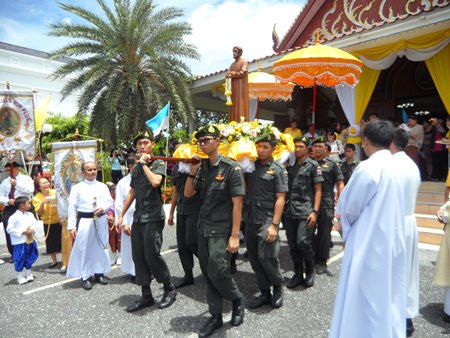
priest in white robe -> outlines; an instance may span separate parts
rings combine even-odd
[[[121,271],[131,275],[133,281],[135,278],[135,268],[132,256],[131,233],[132,230],[133,216],[135,209],[135,202],[134,200],[130,207],[125,214],[123,219],[121,242]],[[117,221],[124,205],[124,202],[130,190],[131,172],[135,163],[135,157],[128,157],[126,161],[129,173],[119,181],[116,188],[115,211],[115,217]]]
[[[81,277],[82,285],[85,290],[90,290],[92,287],[91,277],[94,275],[97,282],[104,285],[108,283],[108,279],[103,275],[111,270],[108,248],[108,226],[105,214],[114,203],[107,186],[103,183],[96,181],[97,169],[95,162],[86,162],[82,164],[82,173],[84,180],[72,187],[69,197],[68,216],[68,223],[67,227],[75,241],[70,258],[67,270],[67,277]]]
[[[404,232],[403,188],[399,181],[392,155],[388,150],[394,134],[394,127],[387,121],[380,120],[368,123],[364,131],[364,150],[369,158],[357,167],[339,200],[336,213],[340,218],[345,244],[345,252],[342,264],[332,322],[329,337],[334,338],[377,338],[404,337],[406,328],[405,322],[406,296],[406,264]]]
[[[396,128],[394,136],[392,144],[391,142],[390,150],[393,155],[394,165],[401,171],[399,176],[404,188],[405,226],[406,264],[407,297],[406,302],[406,333],[407,337],[413,336],[414,328],[412,319],[419,314],[419,279],[418,256],[418,234],[415,215],[415,209],[417,196],[421,182],[421,178],[419,170],[416,164],[404,151],[408,142],[408,133],[401,128]]]

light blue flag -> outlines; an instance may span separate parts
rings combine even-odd
[[[405,124],[409,123],[408,122],[408,115],[405,110],[406,109],[402,109],[402,119]]]
[[[169,119],[170,103],[168,103],[165,107],[160,110],[154,117],[146,122],[146,124],[152,131],[154,135],[155,136],[159,135],[162,131],[169,128]]]

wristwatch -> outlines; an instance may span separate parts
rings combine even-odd
[[[317,210],[313,210],[313,212],[317,215],[319,215],[319,211]]]

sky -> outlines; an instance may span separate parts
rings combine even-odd
[[[227,0],[218,1],[197,0],[155,0],[154,3],[160,8],[171,6],[183,9],[185,14],[184,20],[190,23],[192,27],[192,34],[185,39],[196,46],[201,56],[201,61],[188,61],[194,75],[205,75],[228,68],[233,60],[232,53],[232,48],[237,45],[242,47],[244,51],[243,56],[248,61],[273,54],[272,28],[276,23],[276,30],[280,38],[284,36],[302,9],[306,0]],[[58,0],[0,0],[1,12],[0,41],[12,44],[48,52],[52,51],[64,45],[70,40],[48,36],[49,25],[58,21],[74,22],[79,23],[78,19],[58,7]],[[100,13],[101,9],[95,0],[72,0],[71,2],[96,13]],[[104,0],[107,4],[111,5],[113,0]]]

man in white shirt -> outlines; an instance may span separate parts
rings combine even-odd
[[[86,290],[92,289],[91,277],[95,274],[95,280],[102,285],[108,284],[108,279],[103,275],[111,270],[110,259],[108,251],[108,226],[105,213],[112,206],[114,202],[111,197],[108,187],[103,183],[96,181],[97,169],[95,162],[84,162],[81,167],[84,180],[72,187],[69,198],[68,217],[68,223],[67,228],[75,240],[67,270],[67,277],[81,277],[82,283],[82,287]]]
[[[30,176],[20,174],[20,165],[14,161],[6,164],[5,168],[8,168],[9,177],[3,180],[0,186],[0,204],[3,204],[5,207],[2,220],[4,228],[8,251],[12,256],[12,248],[10,236],[6,231],[9,218],[17,209],[14,205],[15,198],[23,196],[31,199],[34,189],[34,183]],[[13,261],[11,257],[11,264]]]
[[[378,120],[367,124],[364,131],[364,150],[369,158],[358,165],[339,199],[336,216],[340,218],[345,244],[345,253],[342,264],[329,338],[339,338],[381,337],[385,338],[404,337],[406,330],[405,320],[406,316],[406,266],[404,216],[404,188],[398,176],[398,170],[389,149],[395,130],[389,121]]]
[[[406,257],[406,271],[407,275],[406,279],[407,283],[406,315],[407,337],[412,336],[414,329],[412,318],[416,317],[419,313],[419,281],[418,258],[418,235],[415,214],[414,216],[417,195],[421,182],[421,178],[419,170],[415,162],[405,153],[405,149],[408,143],[408,132],[398,127],[395,131],[394,137],[390,147],[394,162],[399,170],[399,179],[403,184],[405,196],[404,202],[405,208],[405,219],[404,223],[405,231]]]

